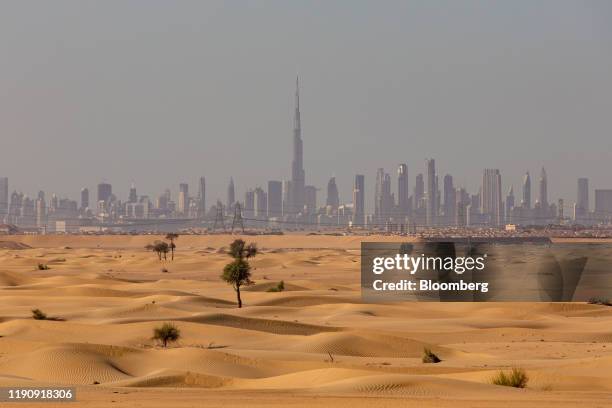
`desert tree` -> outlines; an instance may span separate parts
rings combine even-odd
[[[161,241],[156,241],[152,244],[145,245],[145,249],[151,251],[156,252],[160,261],[162,260],[163,255],[163,259],[167,259],[167,254],[169,251],[169,247],[168,243]]]
[[[169,247],[171,252],[171,260],[174,260],[174,252],[176,247],[175,240],[178,239],[179,235],[176,233],[168,233],[165,238],[170,241]]]
[[[225,266],[221,278],[233,287],[236,292],[237,297],[238,307],[242,308],[242,303],[240,291],[240,287],[252,284],[251,277],[251,267],[248,261],[251,258],[257,255],[257,248],[254,243],[246,244],[246,242],[240,239],[237,239],[231,243],[228,255],[232,257],[233,261]]]

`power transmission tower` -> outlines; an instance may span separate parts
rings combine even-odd
[[[223,211],[223,207],[222,203],[218,200],[216,207],[216,214],[213,227],[213,231],[217,231],[217,227],[220,223],[220,225],[224,232],[225,230],[224,218]]]
[[[234,232],[234,228],[239,225],[241,228],[243,235],[244,233],[244,225],[241,211],[241,207],[239,203],[236,203],[234,207],[234,216],[232,222],[231,230],[232,234]]]

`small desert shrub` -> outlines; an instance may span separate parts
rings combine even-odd
[[[32,311],[32,315],[33,319],[38,320],[45,320],[47,319],[47,315],[39,309],[33,309]]]
[[[39,271],[40,270],[49,270],[50,268],[49,269],[48,265],[42,263],[38,263],[37,267]]]
[[[162,268],[161,271],[163,273],[168,273],[169,272],[167,268]]]
[[[177,341],[180,337],[180,331],[174,324],[170,323],[165,323],[160,327],[154,328],[154,334],[152,339],[162,342],[163,346],[167,347],[168,342],[173,342]]]
[[[588,300],[589,305],[590,304],[603,305],[608,306],[612,306],[612,301],[611,303],[609,299],[603,298],[593,297]]]
[[[527,386],[528,378],[527,374],[525,370],[521,368],[513,368],[510,373],[507,373],[502,370],[497,373],[492,379],[491,382],[496,385],[507,386],[518,388],[524,388]]]
[[[276,285],[278,286],[270,288],[266,291],[269,292],[282,292],[284,289],[284,281],[282,280]]]
[[[422,360],[423,363],[438,363],[442,361],[441,359],[428,348],[424,348]]]

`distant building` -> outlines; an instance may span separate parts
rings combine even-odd
[[[365,226],[365,176],[357,174],[355,177],[353,192],[353,196],[352,221],[353,226],[357,226],[361,227]]]
[[[128,203],[135,203],[138,201],[138,197],[135,185],[132,183],[131,187],[130,187],[128,199]]]
[[[290,179],[283,181],[283,217],[287,219],[291,218],[295,213],[291,205],[291,200],[292,188]]]
[[[90,206],[89,201],[89,192],[88,188],[83,188],[80,193],[81,203],[80,210],[85,211]]]
[[[523,180],[522,193],[522,197],[521,206],[526,209],[530,209],[531,207],[531,182],[529,172],[526,172],[526,173]]]
[[[375,187],[374,218],[374,224],[380,227],[384,227],[385,223],[390,219],[392,215],[393,199],[391,195],[391,182],[389,174],[385,173],[384,168],[379,168],[377,172]]]
[[[578,178],[577,185],[577,198],[574,209],[574,220],[579,223],[585,221],[588,215],[589,209],[589,195],[588,178]]]
[[[483,174],[482,191],[482,195],[481,199],[482,203],[482,214],[486,216],[490,224],[498,226],[502,224],[502,194],[501,175],[498,169],[485,169]]]
[[[513,212],[515,205],[515,198],[513,190],[513,186],[511,186],[506,197],[505,202],[505,221],[506,223],[510,222],[511,214]]]
[[[268,206],[267,213],[268,217],[273,218],[278,218],[282,217],[282,181],[268,181]]]
[[[188,210],[189,202],[189,189],[187,183],[181,183],[179,186],[179,194],[178,199],[177,212],[181,215],[186,215]]]
[[[100,201],[104,201],[105,203],[109,202],[112,195],[112,188],[111,184],[105,183],[100,183],[97,187],[97,200]]]
[[[598,222],[610,223],[612,220],[612,189],[595,189],[595,203],[594,216]]]
[[[335,177],[331,177],[328,183],[327,188],[327,195],[326,206],[331,208],[333,213],[336,212],[340,204],[338,188],[337,187]]]
[[[314,214],[317,209],[317,187],[310,185],[304,186],[304,202],[305,214]]]
[[[267,211],[268,205],[267,194],[262,188],[258,187],[254,191],[254,209],[255,217],[262,220],[267,218]]]
[[[199,180],[198,199],[197,204],[197,208],[196,212],[197,214],[197,218],[202,219],[205,217],[206,211],[206,181],[203,175]]]
[[[436,213],[437,185],[437,181],[435,165],[435,159],[426,159],[427,176],[426,199],[426,223],[428,226],[432,226],[436,224]]]
[[[226,206],[226,210],[228,214],[233,214],[233,210],[235,202],[235,188],[233,179],[231,176],[227,191]]]
[[[8,215],[9,200],[8,179],[7,177],[0,177],[0,223],[4,222],[4,218]]]
[[[245,193],[245,197],[243,213],[245,218],[253,218],[255,215],[255,192],[252,190],[247,190]]]
[[[543,209],[547,209],[548,207],[547,181],[547,176],[546,172],[544,168],[542,168],[540,177],[539,182],[539,200],[540,204]]]
[[[406,164],[400,164],[397,169],[398,179],[398,205],[399,215],[401,219],[400,221],[404,222],[406,218],[410,216],[411,208],[410,198],[409,183],[408,169]]]
[[[443,189],[444,203],[443,207],[444,217],[444,225],[450,225],[454,224],[455,219],[456,203],[456,199],[455,197],[456,191],[453,184],[453,178],[450,174],[446,174],[444,178],[443,185]]]

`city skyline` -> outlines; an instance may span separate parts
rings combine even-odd
[[[41,188],[77,198],[81,188],[106,180],[117,187],[135,182],[139,190],[157,194],[166,185],[176,194],[180,182],[196,186],[201,175],[207,175],[208,196],[226,198],[227,177],[234,174],[239,198],[247,188],[291,174],[291,160],[283,159],[291,148],[295,72],[300,72],[302,130],[307,183],[322,188],[334,174],[342,201],[350,201],[355,173],[364,174],[370,186],[379,166],[392,175],[398,163],[406,163],[411,174],[423,171],[423,158],[435,157],[439,175],[454,174],[454,185],[477,189],[483,168],[499,168],[506,186],[513,185],[518,195],[522,174],[529,169],[535,187],[542,166],[549,172],[549,191],[569,201],[574,194],[574,178],[588,177],[592,187],[606,187],[612,167],[612,146],[608,110],[612,103],[611,9],[605,2],[490,3],[478,7],[452,6],[452,19],[446,6],[416,2],[387,3],[383,6],[372,3],[297,4],[269,3],[246,15],[228,3],[156,4],[143,15],[139,7],[102,2],[88,5],[59,1],[34,7],[22,2],[7,3],[0,17],[5,66],[0,82],[0,130],[9,148],[0,150],[0,174],[11,176],[11,184],[34,195]],[[373,204],[369,198],[366,205],[371,212]]]
[[[346,201],[340,196],[335,176],[331,176],[327,184],[327,196],[317,198],[320,187],[306,184],[300,103],[299,75],[295,83],[291,160],[290,176],[244,188],[244,201],[237,199],[234,174],[230,176],[225,198],[207,196],[206,175],[198,178],[197,193],[190,194],[188,182],[179,182],[176,196],[167,186],[159,196],[154,193],[138,195],[135,183],[131,183],[126,199],[106,181],[97,184],[97,194],[92,206],[88,185],[80,189],[80,202],[51,192],[48,206],[44,188],[38,192],[35,200],[13,188],[9,190],[8,177],[0,177],[0,216],[8,222],[16,222],[21,219],[36,220],[36,225],[42,225],[48,209],[53,212],[59,211],[60,217],[97,219],[101,222],[115,222],[120,219],[178,218],[193,219],[210,219],[213,212],[218,211],[217,217],[234,215],[240,213],[248,220],[286,222],[306,225],[313,224],[316,215],[318,224],[334,223],[339,226],[345,224],[382,226],[388,223],[425,226],[455,226],[484,225],[496,227],[511,223],[520,224],[562,222],[566,214],[577,223],[598,222],[598,218],[609,219],[612,214],[612,196],[609,189],[595,188],[592,193],[595,206],[590,208],[589,178],[578,176],[575,200],[549,196],[547,171],[542,166],[536,187],[536,201],[532,200],[532,186],[530,172],[526,170],[521,187],[522,200],[516,205],[512,183],[503,196],[502,174],[498,168],[484,168],[479,188],[471,192],[465,185],[455,184],[453,174],[447,173],[442,177],[433,158],[425,159],[425,172],[414,171],[414,185],[411,194],[409,165],[405,163],[397,164],[397,184],[383,166],[379,167],[373,181],[372,194],[368,194],[367,177],[361,174],[355,175],[351,201]],[[216,204],[207,206],[207,198]]]

